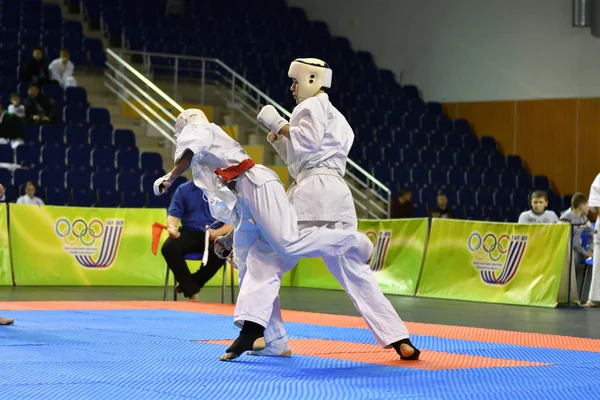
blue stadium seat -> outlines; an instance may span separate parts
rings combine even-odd
[[[98,148],[94,149],[91,153],[92,157],[92,166],[95,168],[115,168],[115,152],[112,146],[108,148]]]
[[[512,170],[519,171],[523,169],[523,165],[520,156],[516,155],[508,155],[506,158],[506,167]]]
[[[148,203],[147,201],[147,206],[151,208],[168,208],[170,204],[170,201],[169,196],[165,195],[161,196],[155,196],[151,193],[147,195]]]
[[[409,131],[413,131],[419,129],[420,122],[420,118],[418,114],[408,113],[410,114],[405,114],[403,117],[402,124],[403,128]]]
[[[102,171],[92,173],[92,187],[94,190],[107,191],[115,191],[116,187],[116,177],[114,172]]]
[[[412,146],[420,148],[424,147],[428,145],[428,136],[422,132],[418,131],[412,131],[410,135],[411,139],[411,142]]]
[[[66,184],[67,189],[90,189],[91,185],[91,175],[88,171],[84,170],[71,170],[67,171],[65,176]]]
[[[519,190],[511,193],[511,203],[513,207],[521,212],[525,211],[531,208],[529,196],[527,192]]]
[[[87,108],[80,106],[67,106],[63,108],[63,118],[66,123],[72,126],[82,126],[87,124]]]
[[[4,168],[0,168],[0,183],[1,181],[3,186],[9,185],[12,183],[12,174],[10,170]]]
[[[510,172],[507,172],[500,174],[500,185],[502,188],[509,189],[515,189],[516,187],[516,178],[514,174]]]
[[[142,208],[145,204],[145,199],[143,195],[140,191],[130,190],[122,191],[122,201],[121,206],[125,208]]]
[[[420,127],[423,132],[429,132],[434,131],[439,128],[438,127],[438,115],[436,115],[426,114],[421,117],[421,122],[420,120],[421,127]]]
[[[468,189],[459,189],[456,194],[456,198],[457,204],[461,205],[462,206],[471,206],[476,204],[475,194],[472,190]]]
[[[96,207],[105,207],[114,208],[119,206],[121,202],[120,203],[120,198],[119,193],[115,190],[105,190],[96,190],[96,200],[97,198]]]
[[[392,177],[391,168],[386,165],[379,165],[374,167],[373,166],[372,173],[376,179],[382,182],[385,186],[390,186],[392,182]]]
[[[526,173],[524,172],[520,172],[516,177],[517,188],[523,191],[527,191],[531,190],[532,186],[532,180],[530,176]]]
[[[496,140],[492,137],[486,136],[482,136],[480,139],[480,147],[482,151],[489,152],[496,151]]]
[[[16,163],[23,167],[32,168],[37,168],[40,164],[40,150],[39,146],[32,146],[22,145],[17,147],[16,152]]]
[[[487,206],[492,205],[493,201],[492,193],[488,190],[484,189],[481,189],[476,192],[475,196],[476,204],[479,206]]]
[[[87,109],[87,121],[91,126],[96,127],[107,127],[112,126],[111,123],[110,114],[108,110],[104,108],[96,108],[92,107]]]
[[[122,191],[131,190],[140,191],[140,186],[141,178],[139,174],[135,172],[131,173],[132,172],[122,172],[117,175],[117,190]]]
[[[483,178],[480,170],[475,169],[471,169],[466,172],[465,175],[466,184],[472,188],[477,188],[481,187],[483,183],[482,178]]]
[[[446,170],[439,168],[434,168],[429,170],[429,180],[430,184],[437,185],[443,185],[447,183],[447,174]]]
[[[504,156],[500,153],[496,151],[490,154],[489,163],[490,167],[499,170],[504,169],[506,166],[506,160]]]
[[[34,125],[26,125],[24,135],[24,140],[25,144],[34,146],[37,145],[39,146],[40,142],[40,131],[38,126]]]
[[[41,148],[41,157],[42,165],[48,168],[65,168],[65,149],[63,146],[47,145]]]
[[[437,201],[437,193],[434,189],[426,187],[419,190],[419,202],[424,205],[428,207],[431,207],[435,205]]]
[[[72,202],[73,206],[82,207],[90,207],[94,204],[95,200],[94,192],[88,188],[81,188],[75,189],[75,188],[71,190],[71,194]]]
[[[537,175],[533,177],[533,189],[536,190],[550,190],[550,183],[547,177],[543,175]]]
[[[61,169],[42,169],[39,174],[40,185],[49,189],[58,188],[65,189],[65,171]]]
[[[132,168],[139,169],[139,151],[137,147],[124,147],[117,150],[116,155],[116,161],[118,169],[124,169],[124,168],[128,169]]]
[[[425,211],[425,206],[420,204],[413,204],[413,209],[414,213],[413,213],[415,218],[423,218],[427,216],[426,209]]]
[[[408,165],[417,165],[419,162],[419,155],[415,148],[403,148],[400,152],[400,161],[405,164]]]
[[[453,167],[455,163],[454,158],[454,152],[449,150],[444,150],[442,151],[438,151],[437,157],[438,159],[438,165],[445,167]]]
[[[83,145],[89,145],[89,137],[88,130],[82,127],[69,126],[65,128],[65,135],[68,146]]]
[[[45,125],[40,128],[41,134],[41,141],[43,145],[50,144],[57,144],[61,145],[64,144],[65,128],[61,125]]]
[[[72,146],[68,148],[66,153],[67,159],[67,164],[70,169],[89,169],[90,165],[91,155],[91,151],[89,145],[80,145],[76,146]]]
[[[500,222],[504,221],[504,217],[502,216],[501,211],[502,210],[497,207],[493,206],[486,206],[482,207],[483,211],[483,215],[486,220],[494,222]]]
[[[30,181],[37,185],[39,180],[38,171],[35,169],[31,169],[19,168],[14,171],[13,176],[13,183],[15,187],[19,187],[29,181]]]
[[[112,147],[112,131],[107,128],[98,128],[94,127],[89,129],[90,143],[93,148]]]
[[[462,135],[462,147],[467,150],[471,151],[475,151],[480,149],[479,148],[480,143],[478,139],[474,134],[470,133]]]
[[[465,185],[465,174],[462,170],[457,168],[454,168],[447,171],[447,182],[449,185],[453,185],[459,187],[459,188]]]
[[[89,107],[89,103],[87,99],[87,93],[85,89],[81,87],[70,87],[65,90],[66,105],[71,106]]]
[[[417,166],[416,166],[410,169],[411,182],[414,184],[420,185],[424,185],[428,184],[429,180],[428,176],[428,172],[425,168]]]
[[[400,186],[405,185],[409,182],[410,182],[410,170],[404,165],[399,165],[392,168],[392,178],[393,182],[400,185]]]
[[[432,132],[428,134],[427,133],[428,141],[428,146],[431,150],[435,151],[440,149],[446,146],[446,135],[440,132]]]
[[[464,209],[464,213],[466,217],[470,220],[479,221],[483,221],[484,219],[481,207],[472,205],[470,206],[465,206]]]
[[[455,160],[455,164],[457,167],[464,168],[471,167],[472,163],[471,162],[471,154],[466,151],[459,150],[454,154]]]
[[[482,169],[490,167],[489,166],[489,154],[485,153],[481,151],[476,151],[472,153],[471,159],[472,165],[476,168]]]
[[[46,205],[64,206],[68,205],[69,201],[69,194],[64,188],[56,187],[47,187],[46,190]]]
[[[496,188],[499,184],[499,176],[495,172],[489,171],[484,171],[482,175],[482,181],[483,185],[489,188]]]
[[[15,159],[14,158],[14,152],[10,144],[6,144],[4,145],[0,145],[0,162],[3,163],[10,163],[10,164],[14,163]]]
[[[506,190],[502,189],[498,189],[500,190],[495,191],[493,195],[493,202],[496,207],[505,208],[510,207],[511,203],[510,198],[510,192]]]
[[[467,133],[471,133],[471,129],[470,125],[468,121],[464,119],[456,119],[454,122],[454,128],[457,132],[466,134]]]
[[[58,107],[62,106],[64,94],[63,95],[63,90],[60,85],[56,84],[44,84],[42,88],[42,93],[55,102],[55,106]]]
[[[114,143],[117,148],[128,147],[136,147],[136,142],[135,135],[132,130],[120,129],[116,129],[113,133],[113,139]]]

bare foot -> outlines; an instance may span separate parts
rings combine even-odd
[[[198,302],[199,300],[198,295],[196,294],[193,295],[188,298],[188,301],[193,302]]]
[[[401,344],[400,347],[400,352],[402,357],[409,359],[414,355],[416,349],[413,347],[407,344]]]
[[[252,351],[258,351],[262,350],[266,348],[266,343],[264,337],[260,337],[253,342]],[[228,352],[219,358],[220,361],[228,361],[233,360],[239,357],[241,355],[240,354],[233,352]]]
[[[592,301],[593,300],[589,300],[582,306],[588,308],[593,308],[600,307],[600,302]]]
[[[175,287],[175,289],[178,294],[182,294],[183,293],[181,288],[179,284],[178,283]]]
[[[12,325],[14,322],[14,318],[6,318],[0,317],[0,325]]]

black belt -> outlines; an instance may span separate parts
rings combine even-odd
[[[235,181],[229,181],[226,185],[231,191],[235,193],[236,192],[236,188],[237,182]]]

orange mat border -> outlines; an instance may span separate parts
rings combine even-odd
[[[394,350],[385,350],[376,345],[321,339],[289,339],[290,347],[295,355],[301,355],[366,363],[423,370],[446,370],[480,368],[527,367],[547,366],[552,365],[539,362],[520,361],[459,354],[422,350],[419,361],[401,361]],[[198,341],[198,342],[217,345],[230,345],[232,340]],[[344,349],[344,352],[336,352],[332,349]]]
[[[406,322],[406,324],[411,334],[481,342],[498,343],[533,347],[600,352],[600,339],[593,339],[554,335],[456,326]],[[12,311],[23,310],[108,310],[131,309],[165,309],[232,316],[234,306],[229,304],[202,303],[182,301],[181,302],[145,301],[51,301],[46,302],[33,301],[29,302],[0,302],[0,310]],[[284,321],[340,327],[367,329],[365,322],[359,317],[298,311],[282,310]]]

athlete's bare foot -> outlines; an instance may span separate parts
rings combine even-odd
[[[392,346],[400,356],[401,360],[418,360],[420,355],[420,350],[413,346],[409,338],[398,341],[392,344]]]
[[[196,294],[193,295],[188,298],[188,301],[194,302],[198,302],[199,300],[198,295]]]
[[[12,325],[14,322],[14,318],[8,318],[0,317],[0,325]]]

